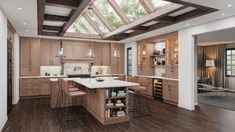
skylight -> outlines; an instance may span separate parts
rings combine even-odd
[[[89,5],[67,31],[68,32],[87,34],[99,35],[104,38],[110,35],[109,32],[115,32],[117,28],[118,29],[122,28],[122,27],[140,20],[141,20],[142,17],[147,22],[146,16],[148,19],[148,15],[154,14],[158,10],[171,3],[163,0],[94,0],[94,1],[89,4]],[[157,23],[159,22],[157,21],[151,21],[147,23],[145,23],[141,26],[145,27],[148,27]],[[135,32],[135,30],[131,31],[133,30],[126,29],[124,33],[130,33]]]
[[[147,14],[145,10],[140,3],[139,0],[115,0],[115,2],[119,5],[122,10],[127,16],[130,20],[131,21],[133,21],[141,17],[146,15]]]
[[[108,28],[105,26],[104,25],[98,18],[94,13],[92,10],[89,10],[86,12],[87,14],[96,25],[103,33],[105,33],[109,32]]]
[[[96,0],[94,3],[94,4],[98,9],[100,12],[105,18],[110,25],[115,29],[116,29],[124,25],[123,21],[121,19],[110,5],[107,0]]]

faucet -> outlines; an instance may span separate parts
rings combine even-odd
[[[75,67],[77,66],[75,66],[73,71],[80,70],[82,69],[81,66]]]

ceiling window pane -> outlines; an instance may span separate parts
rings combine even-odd
[[[96,0],[94,3],[94,4],[100,12],[106,19],[109,24],[115,29],[116,29],[124,25],[123,21],[121,19],[114,10],[109,4],[107,0]]]
[[[94,13],[92,10],[88,10],[87,13],[87,14],[97,26],[103,33],[105,33],[109,32],[108,28],[105,26],[104,25],[100,20]]]
[[[115,1],[120,7],[130,20],[131,21],[133,21],[147,14],[145,10],[139,2],[139,0],[115,0]]]
[[[74,22],[69,29],[68,32],[77,32],[85,34],[98,34],[91,26],[82,15],[81,17]]]
[[[162,0],[150,0],[150,1],[153,5],[156,10],[157,10],[165,6],[170,3],[171,2],[169,2]]]

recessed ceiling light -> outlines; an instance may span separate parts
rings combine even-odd
[[[23,24],[25,25],[28,24],[24,22]]]
[[[21,10],[23,9],[20,7],[16,9]]]
[[[228,4],[227,7],[232,7],[232,4]]]
[[[185,24],[188,26],[190,26],[190,23]]]
[[[223,16],[226,14],[221,14]]]
[[[30,30],[29,29],[25,29],[26,32]]]

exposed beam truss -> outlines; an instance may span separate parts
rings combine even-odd
[[[79,4],[80,4],[81,0],[46,0],[46,5],[56,6],[61,7],[73,9],[77,9]]]
[[[92,3],[92,0],[91,0],[82,0],[82,2],[81,2],[76,10],[70,18],[67,24],[65,24],[63,29],[61,33],[58,35],[63,36],[64,34],[67,30],[79,16],[83,13],[86,8],[87,10],[87,8],[91,1]]]
[[[42,34],[43,26],[44,16],[45,8],[46,0],[39,0],[37,1],[38,7],[38,11],[37,9],[38,17],[38,34]]]
[[[148,14],[150,14],[154,12],[155,10],[153,6],[150,2],[149,0],[139,0],[139,1]]]
[[[45,14],[44,16],[44,20],[49,21],[55,21],[68,22],[69,21],[69,17],[64,16],[60,16],[56,15]]]

